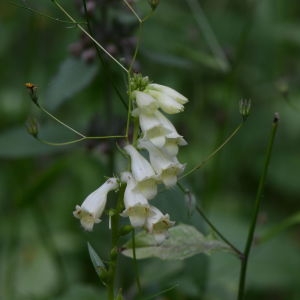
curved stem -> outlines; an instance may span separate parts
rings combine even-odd
[[[247,268],[249,256],[253,241],[257,220],[258,215],[261,201],[263,190],[265,183],[268,169],[272,152],[275,137],[277,130],[279,118],[277,112],[274,116],[271,133],[266,151],[266,156],[265,160],[262,174],[260,179],[255,201],[253,214],[251,224],[249,230],[244,252],[244,257],[241,263],[241,267],[239,285],[238,296],[238,300],[244,299],[245,289],[245,285]]]
[[[93,37],[89,34],[89,32],[84,29],[66,10],[55,0],[51,0],[68,18],[72,21],[74,25],[75,25],[86,35],[105,53],[108,56],[118,65],[127,73],[128,73],[128,70],[114,57]]]
[[[198,165],[193,168],[189,171],[188,171],[179,178],[179,180],[189,175],[195,171],[199,169],[204,165],[214,156],[233,138],[241,128],[245,121],[242,121],[238,126],[222,144],[218,147],[207,157]]]
[[[197,211],[205,221],[219,237],[221,239],[234,251],[241,260],[244,258],[244,254],[231,243],[216,227],[208,218],[200,207],[200,206],[197,205],[196,208]]]
[[[86,138],[86,136],[74,129],[68,125],[61,121],[49,112],[39,104],[37,106],[45,113],[53,119],[60,124],[73,132],[78,135],[82,137],[82,138]]]
[[[216,227],[209,219],[205,214],[203,210],[201,209],[199,205],[196,205],[196,210],[201,216],[204,220],[221,239],[235,252],[240,259],[243,259],[243,253],[234,246]],[[186,194],[190,193],[189,192],[189,190],[185,189],[181,184],[177,182],[178,187]]]

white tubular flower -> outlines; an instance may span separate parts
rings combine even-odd
[[[165,152],[171,156],[176,156],[178,152],[178,145],[181,146],[187,145],[187,143],[184,138],[180,135],[178,133],[175,127],[174,126],[161,112],[157,111],[155,114],[157,118],[161,123],[162,124],[160,125],[170,132],[165,135],[165,142],[163,146]],[[156,144],[150,139],[153,144],[158,147],[163,148]]]
[[[157,193],[157,177],[152,167],[148,161],[131,145],[124,146],[126,152],[130,155],[131,159],[131,169],[133,176],[137,183],[135,189],[144,195],[148,199],[154,198]]]
[[[86,230],[91,231],[95,223],[101,222],[100,217],[104,210],[106,204],[108,191],[109,192],[118,188],[118,183],[116,178],[109,178],[107,181],[85,199],[81,206],[77,205],[75,210],[73,214],[76,218],[80,219],[81,224]]]
[[[170,114],[175,114],[183,111],[184,109],[184,105],[176,101],[177,100],[164,93],[153,89],[146,89],[144,92],[148,94],[156,99],[159,105],[159,106],[165,113]]]
[[[162,243],[169,235],[168,233],[168,229],[174,225],[176,223],[174,221],[170,221],[169,215],[167,214],[163,215],[163,214],[160,210],[153,206],[151,206],[150,211],[149,217],[148,217],[146,222],[146,226],[145,226],[149,233],[153,234],[153,235],[155,239],[158,244]]]
[[[147,88],[155,90],[163,93],[175,99],[178,103],[183,104],[187,103],[188,101],[188,99],[186,97],[179,93],[175,90],[167,86],[162,85],[153,83],[147,86]]]
[[[149,154],[151,164],[153,168],[156,172],[159,177],[159,179],[163,182],[166,187],[170,187],[176,184],[177,180],[177,175],[183,172],[185,165],[179,163],[176,157],[171,157],[159,149],[154,146],[150,141],[144,140],[139,140],[139,147],[147,150]]]
[[[140,111],[147,113],[152,113],[156,111],[158,109],[159,105],[156,99],[153,98],[153,97],[146,93],[139,91],[134,91],[133,95],[135,96],[136,102],[137,105]]]
[[[129,217],[132,227],[140,227],[144,226],[149,213],[150,206],[147,200],[143,194],[135,190],[137,184],[133,177],[131,173],[127,172],[123,172],[121,175],[121,180],[127,183],[124,195],[124,200],[125,210],[120,215],[124,217]]]
[[[149,140],[156,146],[160,148],[163,147],[166,141],[166,136],[172,132],[171,130],[164,126],[164,124],[162,123],[160,118],[158,117],[161,113],[157,110],[154,114],[150,114],[140,113],[139,117],[140,125],[141,128],[144,135],[144,138]]]

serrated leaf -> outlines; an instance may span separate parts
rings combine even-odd
[[[50,83],[48,88],[46,92],[45,100],[45,104],[49,109],[54,110],[55,109],[66,100],[73,96],[87,86],[97,74],[98,68],[97,64],[88,64],[81,60],[73,58],[67,58],[61,65],[58,72],[54,77]]]
[[[92,246],[88,242],[88,249],[91,260],[97,274],[101,279],[102,276],[104,271],[105,272],[106,272],[106,268],[101,259],[97,253]]]
[[[203,253],[206,254],[211,254],[212,252],[223,251],[234,253],[228,245],[223,242],[216,239],[212,239],[211,237],[206,237],[194,227],[189,225],[182,224],[169,229],[169,238],[159,245],[157,245],[152,235],[142,232],[136,235],[135,242],[136,245],[135,250],[137,259],[156,257],[165,260],[182,260],[195,255]],[[126,256],[133,257],[132,248],[132,242],[128,241],[123,247],[122,253]]]

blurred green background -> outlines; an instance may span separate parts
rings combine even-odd
[[[300,240],[299,236],[300,192],[300,117],[300,7],[297,1],[281,0],[244,1],[232,0],[161,0],[154,14],[144,24],[135,68],[155,82],[171,86],[188,97],[185,113],[170,117],[189,144],[180,151],[180,162],[186,162],[188,170],[202,161],[236,128],[241,120],[238,109],[239,99],[252,99],[251,115],[240,131],[225,148],[202,168],[181,182],[195,194],[198,202],[226,237],[240,248],[244,246],[273,117],[275,112],[280,113],[280,124],[274,148],[255,238],[267,237],[253,248],[248,273],[246,299],[300,300]],[[1,215],[0,220],[0,299],[105,299],[105,290],[101,285],[90,261],[87,249],[88,240],[105,261],[108,257],[110,241],[107,218],[90,233],[84,232],[72,214],[73,208],[102,183],[104,178],[120,170],[123,162],[113,142],[82,143],[66,147],[48,146],[33,139],[26,131],[25,123],[30,115],[39,119],[41,138],[53,142],[71,140],[74,135],[39,111],[29,99],[24,83],[32,82],[37,85],[41,103],[62,120],[79,130],[96,135],[123,134],[127,111],[120,100],[120,95],[126,99],[126,78],[121,70],[101,53],[102,64],[91,46],[81,35],[74,25],[50,19],[17,5],[25,6],[52,17],[67,20],[51,1],[16,1],[1,1],[0,8],[0,157],[1,161],[0,180]],[[240,262],[230,254],[223,253],[210,256],[199,255],[183,261],[163,261],[152,259],[140,261],[139,268],[145,298],[166,289],[171,290],[153,299],[188,299],[223,300],[236,298]],[[123,1],[95,1],[96,7],[90,6],[92,26],[98,39],[125,64],[129,61],[137,34],[136,20],[122,2]],[[205,233],[210,231],[196,212],[189,218],[183,195],[175,188],[161,195],[154,203],[178,222],[192,224]],[[136,291],[132,260],[120,257],[118,286],[122,287],[127,299],[135,299]],[[77,20],[84,20],[81,1],[63,1],[65,6]],[[151,11],[146,0],[139,0],[136,7],[141,16]],[[269,236],[278,225],[288,229]]]

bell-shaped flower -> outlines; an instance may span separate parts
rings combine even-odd
[[[81,206],[77,205],[75,210],[73,214],[76,218],[80,219],[81,224],[86,230],[91,231],[95,223],[99,223],[101,221],[100,218],[104,210],[106,204],[108,191],[109,192],[118,188],[118,183],[116,178],[110,178],[96,190],[88,196],[87,196]]]
[[[157,100],[157,101],[159,105],[159,109],[160,107],[165,113],[170,114],[175,114],[183,111],[184,109],[184,105],[176,101],[177,100],[164,93],[153,89],[146,89],[144,92],[148,94]]]
[[[150,140],[154,145],[160,148],[164,148],[164,152],[165,151],[171,156],[176,156],[178,152],[178,145],[181,146],[186,145],[187,143],[184,138],[180,135],[178,133],[176,129],[170,120],[167,119],[161,112],[157,111],[155,113],[156,118],[159,120],[162,127],[169,131],[165,136],[165,142],[163,146],[161,147],[153,142],[150,138]]]
[[[167,95],[176,100],[178,103],[183,104],[187,103],[188,101],[188,99],[184,96],[175,90],[167,86],[162,85],[154,83],[152,83],[147,85],[147,89],[152,89],[158,91]]]
[[[167,214],[164,215],[160,210],[153,206],[151,206],[150,209],[149,217],[147,219],[145,226],[148,232],[152,234],[159,245],[161,243],[169,236],[168,229],[174,225],[175,223],[174,221],[170,221],[169,215]]]
[[[140,126],[142,130],[144,138],[149,140],[155,145],[160,148],[163,147],[166,141],[166,136],[171,133],[171,130],[164,126],[157,114],[161,113],[157,110],[156,112],[152,114],[140,113],[139,116]]]
[[[148,199],[154,198],[157,193],[157,177],[155,172],[149,162],[131,145],[126,145],[124,148],[126,152],[130,155],[131,159],[131,169],[133,176],[137,183],[135,189],[137,191],[141,193]]]
[[[156,111],[158,109],[159,105],[156,99],[154,98],[150,95],[146,93],[139,91],[134,91],[133,94],[135,98],[137,106],[141,112],[148,113],[152,113]]]
[[[177,175],[183,172],[185,166],[178,161],[176,157],[172,157],[168,155],[153,145],[150,141],[144,140],[139,140],[139,147],[147,150],[149,154],[150,161],[153,168],[159,177],[159,179],[163,182],[166,187],[170,187],[176,184],[177,180]]]
[[[121,175],[121,180],[127,184],[124,194],[124,200],[125,210],[120,215],[124,217],[129,217],[132,227],[140,227],[144,226],[149,213],[150,206],[146,198],[143,194],[136,190],[137,183],[130,172],[123,172]]]

